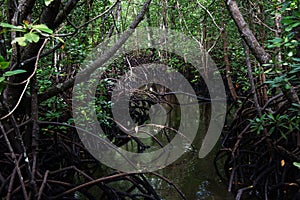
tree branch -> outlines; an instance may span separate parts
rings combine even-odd
[[[242,38],[244,39],[248,46],[251,51],[260,64],[266,64],[270,62],[271,57],[262,47],[259,43],[246,22],[239,9],[235,0],[225,0],[225,4],[226,4],[229,11],[240,33]]]
[[[62,23],[74,8],[79,1],[80,0],[69,0],[66,4],[62,11],[60,12],[59,13],[56,17],[54,21],[53,27],[56,28]]]
[[[106,52],[98,59],[92,64],[83,71],[82,72],[83,75],[86,75],[92,73],[97,67],[102,65],[114,55],[118,50],[126,41],[133,32],[134,30],[142,20],[143,19],[151,0],[146,0],[140,12],[131,24],[118,41],[117,41],[113,47],[112,47]],[[51,88],[47,91],[41,94],[40,94],[38,98],[40,102],[44,101],[60,93],[61,93],[67,89],[71,88],[74,84],[75,80],[76,77],[70,79],[59,85],[55,86]]]

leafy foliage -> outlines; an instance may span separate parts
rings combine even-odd
[[[125,31],[136,16],[144,1],[119,1],[115,4],[111,1],[63,1],[45,0],[35,1],[34,5],[14,5],[9,1],[0,1],[0,6],[11,6],[0,13],[0,51],[0,92],[10,87],[10,94],[16,94],[23,85],[13,79],[23,80],[31,76],[31,85],[18,109],[12,114],[10,120],[1,120],[18,156],[29,155],[25,163],[21,157],[13,161],[3,133],[0,134],[1,152],[4,156],[0,163],[0,168],[5,169],[1,174],[7,183],[11,180],[11,188],[1,182],[0,192],[14,195],[18,198],[24,197],[20,187],[16,188],[13,179],[19,161],[26,185],[22,191],[28,190],[33,197],[38,190],[42,198],[60,199],[54,195],[62,194],[76,184],[83,186],[93,179],[100,179],[96,171],[103,173],[106,169],[85,150],[77,137],[72,117],[72,112],[80,112],[83,116],[82,120],[87,121],[86,107],[76,111],[72,111],[72,86],[60,89],[76,76],[77,71],[85,67],[82,63],[95,47],[110,35]],[[208,0],[186,1],[169,0],[167,1],[153,1],[140,25],[146,28],[151,26],[180,31],[193,38],[198,45],[209,52],[219,68],[225,81],[231,75],[234,89],[238,92],[239,100],[231,106],[234,113],[232,123],[224,133],[225,137],[220,155],[224,152],[228,156],[224,166],[228,179],[225,181],[238,191],[244,191],[253,196],[266,199],[265,195],[283,199],[291,186],[300,187],[294,180],[298,177],[299,157],[295,138],[299,136],[300,104],[287,101],[285,94],[294,89],[299,97],[300,52],[299,47],[300,17],[299,1],[295,0],[279,2],[277,1],[237,1],[244,17],[260,44],[265,45],[272,58],[271,62],[262,66],[257,61],[254,56],[250,54],[250,61],[255,87],[253,92],[249,78],[249,71],[245,62],[245,54],[242,44],[242,38],[223,1]],[[117,79],[126,73],[130,67],[140,64],[152,62],[164,63],[172,67],[186,77],[198,95],[206,94],[207,89],[201,75],[191,68],[185,60],[167,52],[146,49],[138,52],[132,52],[117,60],[105,71],[105,76],[99,78],[99,84],[91,105],[95,105],[97,118],[100,124],[106,131],[106,137],[122,148],[133,143],[137,147],[137,141],[122,132],[111,118],[111,92]],[[130,188],[121,190],[117,187],[127,181],[129,176],[122,176],[117,184],[111,184],[116,180],[104,182],[95,186],[97,191],[108,199],[146,198],[153,199],[161,199],[143,176],[131,176]],[[230,69],[226,75],[223,44],[220,38],[224,30],[227,32],[228,54]],[[67,194],[61,198],[88,197],[92,193],[88,187],[84,187],[80,190]],[[51,38],[41,54],[37,69],[33,71],[38,48],[44,38]],[[281,34],[276,28],[274,16],[280,14],[283,27]],[[37,163],[37,173],[32,177],[30,173],[32,163]],[[153,143],[149,142],[133,150],[142,151]],[[139,196],[142,192],[150,194],[155,193],[151,196]],[[2,108],[2,117],[10,111]],[[23,13],[30,13],[23,19],[19,19]],[[44,176],[45,184],[39,180],[33,183]],[[85,130],[92,131],[88,123]],[[18,13],[18,8],[28,10]],[[23,177],[17,180],[22,184]],[[257,94],[257,103],[253,93]],[[12,103],[10,110],[16,105]],[[223,23],[225,29],[220,28]],[[17,95],[14,100],[21,96]]]
[[[38,25],[31,24],[30,25],[28,21],[24,21],[22,26],[16,26],[6,23],[2,22],[1,21],[0,26],[10,31],[13,31],[25,33],[24,36],[18,37],[17,37],[10,43],[14,44],[17,43],[21,46],[26,46],[28,42],[29,43],[33,42],[37,43],[40,39],[40,35],[46,37],[50,37],[51,34],[53,34],[53,31],[50,29],[44,24],[36,24]]]

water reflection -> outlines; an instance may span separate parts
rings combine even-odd
[[[203,200],[211,196],[211,192],[209,191],[208,191],[207,187],[209,183],[210,182],[206,180],[204,181],[200,184],[198,189],[200,190],[197,192],[196,193],[197,200]]]
[[[199,113],[201,117],[200,128],[191,148],[178,160],[165,168],[158,171],[158,173],[162,175],[178,186],[179,188],[185,195],[187,200],[201,200],[205,199],[212,200],[229,200],[234,199],[232,195],[228,193],[225,184],[221,182],[215,171],[213,163],[214,156],[218,147],[216,146],[214,150],[207,155],[204,159],[198,159],[198,153],[199,149],[206,132],[210,114],[210,104],[201,104],[200,109],[201,113]],[[174,200],[181,199],[180,195],[175,191],[173,187],[168,184],[157,177],[149,176],[149,180],[160,196],[165,200]],[[177,119],[176,113],[173,112],[170,123],[176,123],[174,119]]]

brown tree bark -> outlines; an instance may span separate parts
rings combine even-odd
[[[266,64],[270,62],[271,57],[263,48],[259,43],[254,35],[250,29],[239,9],[235,0],[225,0],[225,2],[233,20],[238,28],[239,33],[240,31],[241,36],[245,41],[250,50],[258,61],[262,64]]]
[[[240,11],[235,0],[225,0],[225,2],[233,20],[234,20],[240,34],[243,39],[244,40],[251,51],[260,64],[268,64],[271,59],[271,57],[264,49],[259,43],[246,22],[243,17],[243,16]],[[300,104],[300,101],[298,96],[293,87],[292,86],[289,90],[283,89],[282,91],[286,97],[291,103],[295,103]]]
[[[261,27],[260,42],[262,46],[263,50],[265,48],[264,45],[265,40],[266,38],[265,27],[264,22],[265,24],[265,15],[264,8],[262,4],[260,4],[259,7],[258,12],[258,16],[256,17],[259,17],[261,22]],[[265,85],[259,89],[259,93],[261,94],[260,103],[261,106],[263,106],[268,100],[267,90],[267,86]],[[262,72],[259,77],[260,84],[263,84],[265,82],[266,78],[265,73],[263,73],[264,69],[260,66],[259,67]]]
[[[9,107],[13,108],[17,103],[26,84],[15,84],[20,83],[24,81],[33,73],[34,69],[34,63],[35,59],[31,62],[24,64],[22,61],[36,56],[39,50],[43,43],[43,40],[41,40],[37,43],[29,43],[26,47],[22,48],[13,48],[13,56],[11,60],[11,64],[10,69],[21,69],[26,70],[26,73],[20,74],[13,77],[9,79],[9,83],[8,87],[4,91],[4,100],[8,103]],[[61,2],[60,0],[55,0],[48,6],[44,9],[41,15],[40,20],[40,24],[46,24],[50,29],[55,29],[53,23],[58,13]],[[22,21],[28,17],[23,13],[29,14],[33,7],[32,1],[29,0],[24,2],[25,5],[27,3],[32,6],[30,9],[28,5],[23,7],[19,6],[26,11],[21,10],[16,12],[13,16],[19,16],[18,12],[24,15],[18,21]],[[24,104],[29,104],[29,102],[24,102]],[[26,107],[26,105],[23,106]]]
[[[238,97],[236,93],[235,89],[233,85],[232,80],[230,73],[230,65],[228,55],[228,50],[227,35],[226,33],[224,21],[222,21],[222,34],[223,48],[224,56],[223,56],[225,64],[226,76],[227,81],[230,92],[233,99],[235,102],[238,98]]]

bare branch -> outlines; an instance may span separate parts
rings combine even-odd
[[[9,140],[7,136],[7,134],[1,122],[0,123],[0,129],[2,132],[7,145],[11,154],[11,156],[14,162],[19,178],[21,185],[21,186],[25,200],[29,200],[27,191],[26,190],[24,182],[24,179],[22,175],[16,155]]]

